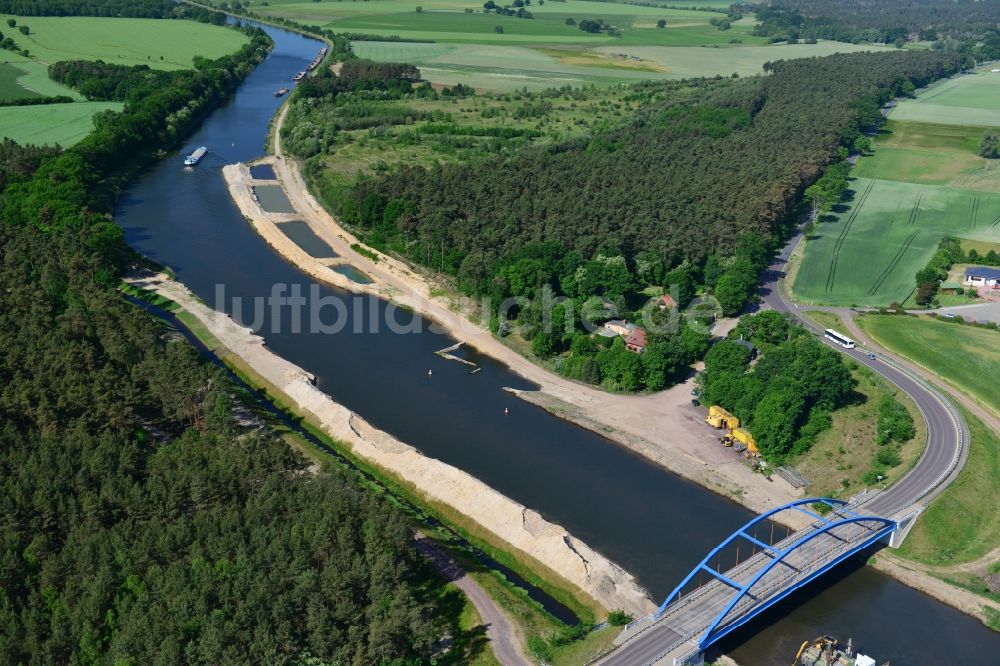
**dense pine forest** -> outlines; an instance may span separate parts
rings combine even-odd
[[[223,373],[201,360],[192,347],[124,298],[116,289],[122,269],[135,260],[110,216],[122,183],[174,143],[234,89],[271,47],[268,37],[251,29],[251,41],[241,52],[182,71],[149,73],[142,69],[74,62],[53,66],[58,77],[94,98],[125,100],[124,111],[99,116],[93,134],[67,151],[0,143],[0,416],[0,664],[426,663],[457,630],[458,604],[442,603],[443,582],[413,550],[409,525],[388,502],[358,488],[357,480],[336,468],[312,466],[239,403],[240,396]]]
[[[488,300],[493,330],[502,335],[516,329],[542,360],[557,356],[553,367],[564,374],[616,390],[658,389],[676,381],[707,348],[707,339],[684,327],[649,332],[641,360],[608,337],[595,340],[583,325],[583,314],[597,302],[605,320],[615,316],[648,322],[649,293],[671,293],[673,305],[684,308],[698,292],[710,292],[725,315],[737,314],[755,294],[758,274],[793,222],[807,187],[810,201],[829,207],[846,187],[846,156],[868,144],[864,135],[882,123],[882,104],[959,70],[965,59],[955,52],[927,51],[863,53],[767,63],[765,76],[748,79],[712,79],[638,84],[619,93],[643,103],[626,117],[595,107],[597,122],[571,138],[555,142],[531,141],[557,120],[554,103],[587,104],[588,94],[562,90],[509,96],[514,124],[501,129],[538,132],[501,137],[499,127],[458,127],[446,110],[431,123],[423,100],[448,95],[457,105],[477,103],[471,90],[453,89],[436,93],[424,85],[411,90],[412,71],[380,67],[381,84],[365,91],[345,76],[323,78],[298,91],[285,135],[292,149],[313,157],[306,170],[328,206],[370,244],[453,276],[462,292]],[[434,146],[447,158],[431,164],[380,162],[353,181],[323,173],[322,153],[336,157],[348,131],[367,127],[370,137],[394,136],[402,151],[429,135],[448,137]],[[541,285],[548,285],[561,306],[548,314],[540,303]],[[498,313],[499,305],[511,299],[528,299]]]

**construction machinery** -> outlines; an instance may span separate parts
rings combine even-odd
[[[708,416],[705,421],[717,429],[730,429],[739,427],[740,422],[738,418],[720,406],[714,405],[709,408]]]
[[[755,457],[759,455],[757,446],[753,436],[748,430],[740,427],[740,419],[720,406],[714,405],[709,408],[706,422],[716,428],[729,430],[721,437],[720,442],[727,447],[735,446],[736,450],[749,457]]]

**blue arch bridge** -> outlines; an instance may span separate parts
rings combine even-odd
[[[647,666],[653,664],[700,664],[706,648],[846,559],[882,540],[895,546],[908,530],[919,511],[919,506],[895,512],[892,517],[884,517],[864,507],[879,504],[871,501],[878,495],[869,493],[850,502],[828,498],[803,499],[781,506],[756,517],[737,530],[708,554],[677,586],[655,612],[631,623],[619,638],[615,649],[597,662],[603,666]],[[789,512],[806,515],[807,525],[796,531],[778,525],[778,539],[774,540],[775,520],[791,524]],[[722,561],[736,562],[723,572]]]

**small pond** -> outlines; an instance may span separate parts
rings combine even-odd
[[[277,224],[280,230],[292,241],[311,256],[315,258],[325,258],[336,257],[340,256],[303,221],[291,221]]]
[[[250,170],[251,175],[254,179],[267,180],[275,180],[276,176],[273,165],[267,164],[262,164],[251,167]]]
[[[279,185],[268,185],[266,186],[256,186],[254,190],[257,196],[261,206],[265,211],[273,213],[294,213],[295,211],[287,196]]]
[[[329,267],[335,272],[343,275],[354,282],[361,284],[369,284],[374,281],[366,274],[350,264],[338,264]]]

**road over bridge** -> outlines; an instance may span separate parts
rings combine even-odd
[[[888,537],[900,542],[922,508],[955,478],[968,456],[968,429],[952,403],[933,387],[888,359],[859,349],[846,349],[822,337],[823,331],[798,315],[799,308],[782,297],[780,281],[789,257],[803,237],[799,231],[767,270],[761,292],[766,307],[786,313],[830,346],[883,376],[913,399],[927,424],[928,443],[918,463],[889,489],[858,495],[850,503],[818,497],[779,507],[750,521],[717,547],[675,588],[655,613],[632,622],[622,636],[618,648],[597,662],[607,666],[643,666],[656,663],[698,663],[703,650],[753,617],[854,554]],[[815,519],[810,525],[776,540],[762,538],[757,530],[786,511],[805,511]],[[735,564],[722,572],[724,555],[731,562],[735,546]],[[750,557],[740,560],[740,548],[750,548]],[[827,513],[815,513],[815,506],[828,507]]]

